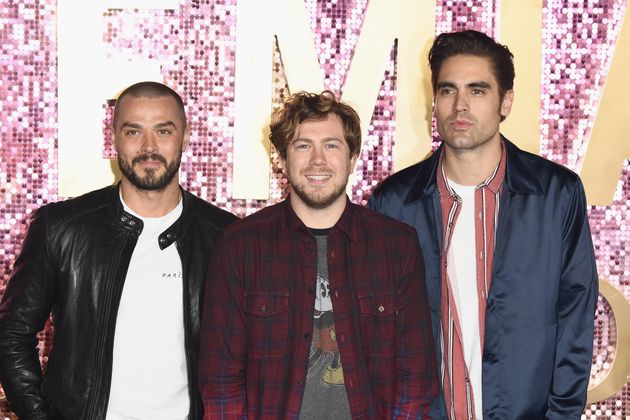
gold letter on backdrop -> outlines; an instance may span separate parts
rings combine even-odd
[[[591,403],[604,400],[611,397],[621,390],[630,378],[630,304],[625,299],[624,295],[606,280],[601,279],[599,283],[601,294],[609,304],[614,315],[617,336],[614,359],[610,368],[606,376],[600,383],[594,384],[590,384],[587,399],[588,403]]]
[[[610,205],[620,178],[620,174],[624,159],[630,158],[630,132],[627,127],[630,117],[630,107],[627,99],[630,92],[630,27],[626,11],[626,15],[617,41],[610,69],[606,79],[599,108],[596,115],[581,173],[583,179],[588,200],[590,205]]]
[[[292,93],[301,90],[320,92],[323,88],[323,75],[318,63],[313,38],[303,2],[292,0],[275,0],[271,2],[246,1],[238,1],[236,71],[234,160],[233,179],[233,197],[267,199],[269,184],[269,157],[264,136],[271,108],[271,76],[273,36],[277,36],[288,84]],[[375,0],[369,2],[366,16],[343,91],[343,99],[355,106],[361,118],[364,135],[367,131],[391,49],[398,37],[398,84],[397,117],[396,168],[400,169],[418,161],[430,150],[430,108],[431,94],[426,73],[426,50],[434,35],[434,9],[432,5],[412,0]]]
[[[398,39],[396,130],[394,141],[394,170],[400,170],[421,160],[430,151],[431,137],[431,113],[432,94],[427,61],[427,53],[434,37],[435,8],[433,4],[411,0],[390,1],[380,0],[368,2],[367,12],[343,93],[343,99],[353,105],[357,110],[362,122],[363,137],[366,138],[369,125],[378,93],[395,39]]]
[[[540,92],[542,60],[541,56],[542,46],[542,0],[529,0],[517,2],[502,0],[500,4],[500,42],[508,46],[513,54],[516,73],[514,86],[515,98],[510,115],[502,124],[501,132],[516,143],[519,147],[539,155],[541,134],[540,119],[540,107],[541,101]],[[526,33],[522,28],[527,28]]]
[[[232,198],[269,199],[269,178],[270,164],[267,134],[272,101],[272,65],[274,42],[274,34],[278,37],[287,76],[293,82],[290,86],[292,91],[301,89],[319,92],[323,86],[323,76],[317,61],[317,55],[306,12],[304,2],[292,0],[239,0],[237,4],[235,100],[235,112],[233,150],[233,173]]]
[[[57,0],[58,66],[58,133],[59,197],[72,197],[112,183],[114,178],[110,160],[103,158],[103,105],[124,87],[136,81],[147,80],[161,81],[159,62],[141,60],[118,62],[106,60],[100,28],[104,28],[103,13],[110,4],[106,1],[100,2],[74,0]],[[157,6],[152,0],[124,1],[124,7],[137,8],[167,6],[178,9],[177,0],[161,0]],[[110,1],[112,7],[121,6]]]

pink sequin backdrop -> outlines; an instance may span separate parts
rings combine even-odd
[[[104,15],[103,38],[109,57],[158,58],[164,60],[162,75],[165,82],[180,92],[186,102],[195,106],[188,109],[194,135],[182,169],[182,185],[204,198],[239,215],[249,214],[282,198],[287,187],[272,155],[270,200],[235,200],[230,198],[234,109],[235,41],[236,0],[210,1],[182,0],[179,9],[172,11],[111,10]],[[0,289],[2,293],[25,232],[30,213],[42,204],[60,199],[57,188],[57,131],[56,2],[52,0],[8,0],[0,7],[0,32],[2,48],[0,55],[0,229],[2,236],[0,251],[3,267]],[[574,169],[579,169],[614,47],[627,6],[627,0],[543,0],[543,64],[541,106],[542,155]],[[320,64],[325,74],[324,86],[341,94],[368,2],[364,0],[305,0]],[[590,207],[590,219],[600,275],[616,285],[630,301],[630,256],[626,256],[626,249],[630,249],[630,230],[627,226],[630,198],[630,162],[626,160],[618,190],[611,206]],[[390,63],[385,72],[359,163],[351,199],[363,204],[374,185],[391,173],[396,96],[396,45],[392,44]],[[496,35],[499,0],[436,0],[436,29],[438,33],[457,29],[472,28]],[[607,302],[599,300],[592,378],[598,381],[607,373],[616,337],[612,315]],[[630,385],[626,385],[615,397],[586,407],[583,418],[630,419]],[[274,88],[276,104],[287,92],[278,51],[276,55]],[[104,123],[103,157],[113,156]],[[41,343],[43,361],[50,341],[49,328]],[[0,416],[8,415],[8,409],[0,403]]]

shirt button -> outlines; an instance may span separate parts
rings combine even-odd
[[[310,294],[314,294],[315,290],[314,288],[310,288],[306,290],[308,291],[307,292]]]
[[[341,343],[344,344],[345,344],[346,340],[345,334],[341,334],[339,338]]]
[[[487,413],[488,417],[493,418],[495,417],[495,412],[492,410],[491,410],[487,411]]]
[[[338,290],[335,290],[333,294],[335,298],[339,298]]]
[[[132,226],[135,226],[136,224],[136,222],[134,220],[130,220],[129,224]]]
[[[261,311],[261,312],[265,313],[267,312],[267,308],[266,305],[263,304],[260,309]]]
[[[304,339],[309,340],[311,338],[311,334],[309,333],[305,333],[304,335]]]
[[[382,313],[383,311],[384,313],[385,307],[384,309],[383,305],[381,305],[378,307],[378,311]]]
[[[495,357],[494,354],[490,353],[485,353],[483,356],[483,361],[487,362],[491,362],[495,361]]]
[[[336,255],[335,251],[331,251],[330,255],[332,259],[334,259]]]

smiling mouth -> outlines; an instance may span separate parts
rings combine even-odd
[[[324,181],[330,178],[331,178],[332,175],[328,174],[324,174],[320,175],[306,175],[306,176],[309,180],[316,181]]]

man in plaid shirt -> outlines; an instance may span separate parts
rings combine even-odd
[[[408,419],[429,418],[429,403],[439,394],[422,258],[415,231],[411,227],[350,202],[344,191],[359,153],[361,142],[359,117],[351,107],[336,100],[330,91],[320,94],[296,93],[273,118],[270,138],[279,154],[283,171],[291,186],[288,198],[234,224],[223,232],[214,250],[207,279],[200,338],[199,386],[203,401],[206,419]]]

